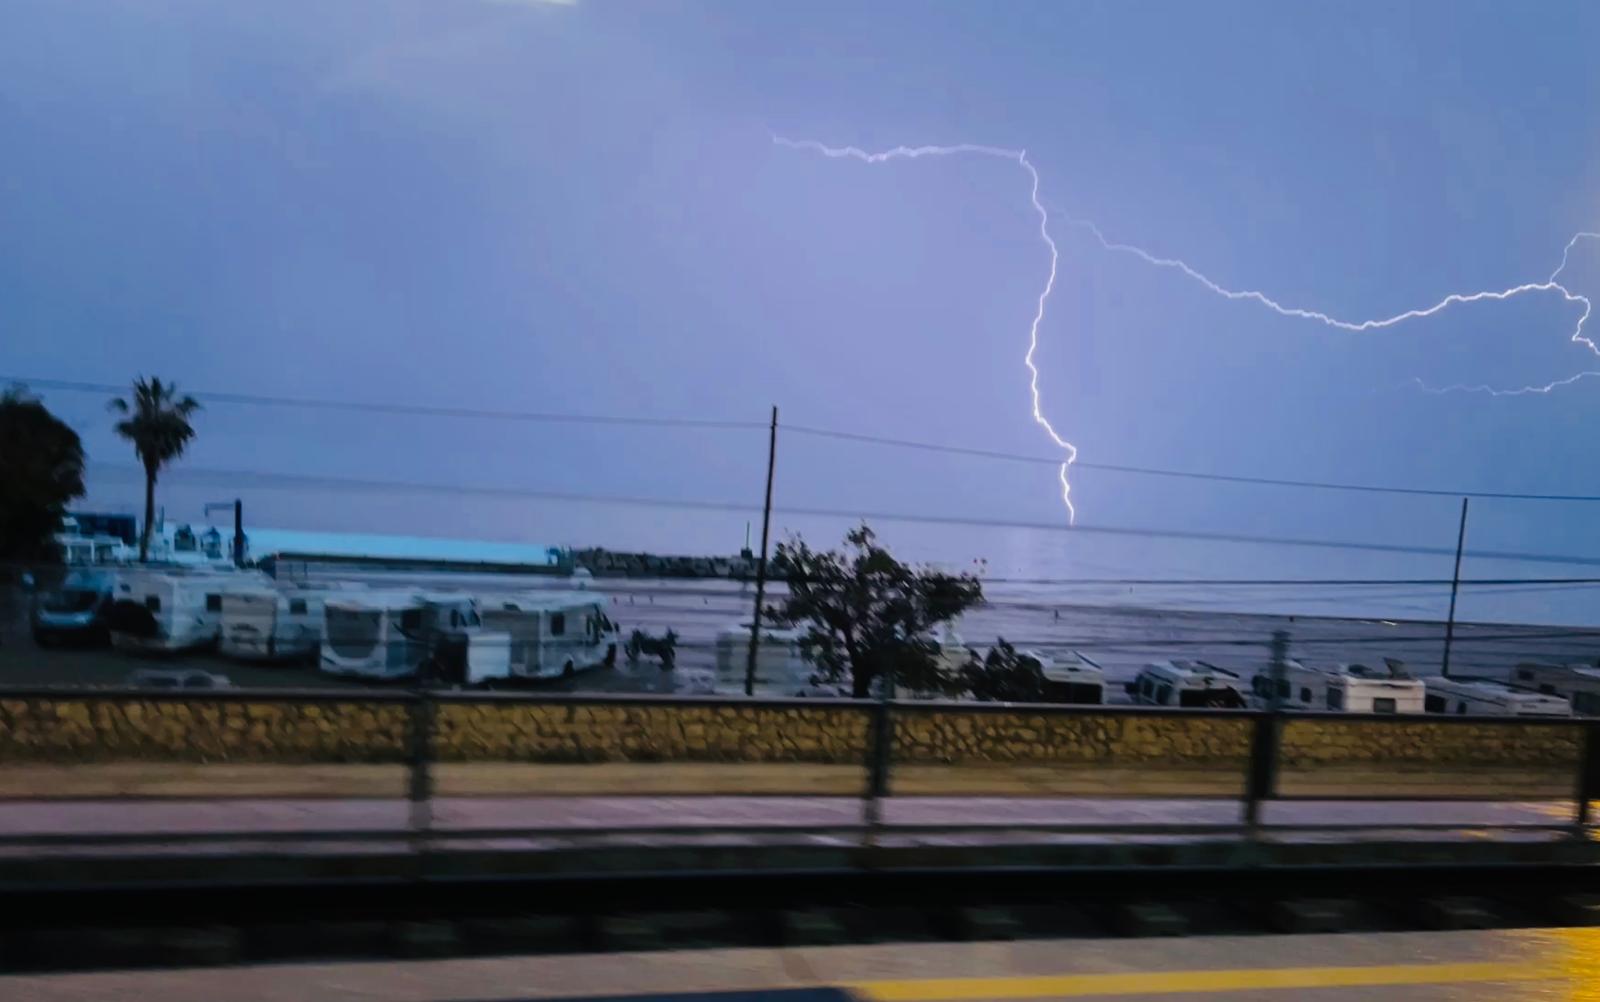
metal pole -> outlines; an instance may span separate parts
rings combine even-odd
[[[756,575],[755,603],[745,682],[745,692],[747,696],[753,695],[761,627],[766,579],[775,459],[778,408],[775,404],[772,408],[769,432],[769,446],[760,552]]]
[[[245,548],[242,524],[242,499],[236,499],[234,503],[234,529],[233,554],[236,567],[243,567],[245,559]]]
[[[1453,641],[1453,633],[1463,551],[1465,531],[1467,522],[1469,498],[1463,496],[1461,504],[1460,518],[1447,621],[1444,642],[1441,669],[1441,675],[1445,677],[1449,676],[1451,650]]]
[[[1276,787],[1278,740],[1283,709],[1283,694],[1287,684],[1287,669],[1289,633],[1280,629],[1271,635],[1269,675],[1271,690],[1268,697],[1267,712],[1256,717],[1253,725],[1248,776],[1246,786],[1245,824],[1253,829],[1259,825],[1261,802],[1274,796]]]

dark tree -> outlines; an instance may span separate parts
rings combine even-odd
[[[982,601],[981,583],[973,575],[958,575],[904,565],[878,544],[871,529],[865,524],[847,533],[845,551],[813,551],[799,538],[777,545],[774,568],[787,579],[788,598],[767,612],[774,619],[808,627],[800,648],[817,669],[818,685],[848,680],[853,697],[868,697],[876,681],[891,677],[898,686],[921,693],[949,693],[956,683],[929,631]]]
[[[56,559],[53,535],[60,530],[67,504],[84,494],[83,470],[84,456],[79,436],[66,424],[49,412],[39,400],[30,396],[19,385],[0,394],[0,560],[30,562]]]
[[[116,425],[116,433],[133,444],[145,473],[145,515],[140,541],[140,561],[147,560],[155,513],[154,491],[159,472],[169,462],[180,457],[195,433],[189,419],[201,406],[192,396],[178,396],[176,384],[140,377],[135,380],[129,399],[118,398],[111,402],[111,410],[127,416]]]
[[[1045,678],[1041,664],[1036,658],[1017,652],[1013,646],[1001,638],[985,657],[980,660],[975,652],[960,671],[961,689],[979,701],[1006,702],[1045,702]]]

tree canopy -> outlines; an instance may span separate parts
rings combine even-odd
[[[130,397],[111,400],[110,409],[126,416],[114,426],[120,436],[132,443],[145,472],[145,515],[140,544],[140,560],[147,558],[155,513],[154,489],[160,470],[168,463],[180,457],[195,433],[189,418],[201,407],[192,396],[180,395],[175,383],[164,383],[158,378],[138,377],[134,383]]]
[[[806,627],[800,648],[817,669],[817,684],[848,682],[853,697],[867,697],[879,680],[890,679],[898,686],[921,693],[949,693],[957,681],[931,631],[982,601],[982,585],[975,576],[907,566],[878,544],[874,532],[865,523],[846,534],[844,551],[814,551],[799,537],[778,545],[773,565],[787,580],[788,598],[767,611],[770,618]]]
[[[40,561],[55,558],[53,534],[59,531],[68,503],[84,494],[84,454],[78,434],[18,385],[0,394],[0,561]]]
[[[960,688],[978,701],[997,702],[1042,702],[1046,698],[1044,693],[1046,681],[1041,663],[1034,657],[1018,652],[1013,645],[999,637],[996,645],[980,660],[975,651],[959,671]]]

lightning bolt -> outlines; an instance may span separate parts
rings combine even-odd
[[[1030,202],[1039,219],[1039,235],[1049,251],[1050,261],[1048,277],[1037,298],[1036,309],[1029,329],[1028,346],[1023,361],[1028,370],[1032,418],[1047,434],[1055,445],[1065,451],[1066,457],[1058,471],[1062,500],[1068,512],[1070,525],[1075,521],[1075,508],[1071,500],[1068,470],[1077,457],[1077,448],[1058,433],[1042,412],[1038,373],[1034,358],[1039,342],[1038,334],[1058,273],[1059,250],[1049,231],[1049,214],[1039,197],[1040,177],[1024,150],[973,144],[960,144],[945,146],[899,146],[883,152],[869,152],[853,146],[834,147],[812,140],[792,140],[773,134],[772,141],[777,145],[792,149],[813,152],[835,159],[854,159],[869,164],[879,164],[895,160],[964,155],[979,155],[1013,161],[1027,173],[1030,183]]]
[[[1600,356],[1600,347],[1583,331],[1593,309],[1590,299],[1569,289],[1559,281],[1574,247],[1584,239],[1600,240],[1600,232],[1580,231],[1564,247],[1560,264],[1545,281],[1523,283],[1502,289],[1449,294],[1431,305],[1380,318],[1350,321],[1316,310],[1284,305],[1262,291],[1229,289],[1179,259],[1158,256],[1138,246],[1110,240],[1095,222],[1062,214],[1069,225],[1087,230],[1106,252],[1131,255],[1156,268],[1177,271],[1227,301],[1250,301],[1286,318],[1316,322],[1333,329],[1364,334],[1436,315],[1450,307],[1486,301],[1504,301],[1534,293],[1558,293],[1565,302],[1580,305],[1581,311],[1569,340]],[[813,140],[792,140],[773,134],[774,144],[837,159],[853,159],[872,165],[896,160],[963,155],[980,155],[1014,161],[1029,175],[1031,205],[1039,217],[1039,232],[1050,253],[1050,274],[1038,297],[1023,364],[1028,368],[1033,419],[1067,455],[1059,470],[1063,501],[1069,513],[1069,523],[1075,520],[1075,509],[1070,498],[1069,468],[1077,457],[1077,448],[1059,435],[1042,412],[1035,355],[1038,345],[1038,332],[1058,273],[1059,251],[1049,232],[1049,213],[1039,197],[1040,177],[1024,150],[975,144],[899,146],[878,153],[851,146],[835,147]],[[1428,393],[1473,392],[1501,396],[1544,394],[1600,374],[1600,370],[1586,370],[1546,384],[1509,388],[1461,384],[1432,388],[1419,377],[1410,382]]]

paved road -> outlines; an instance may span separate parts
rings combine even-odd
[[[1348,1002],[1359,998],[1410,1002],[1521,1002],[1600,999],[1600,937],[1595,929],[1102,940],[1040,940],[1000,943],[918,944],[790,949],[744,949],[604,955],[566,955],[417,962],[296,965],[245,968],[0,977],[0,998],[22,1002],[223,1002],[464,1002],[468,1000],[607,999],[738,1002],[966,1002],[1033,999],[1260,1000],[1264,1002]]]

